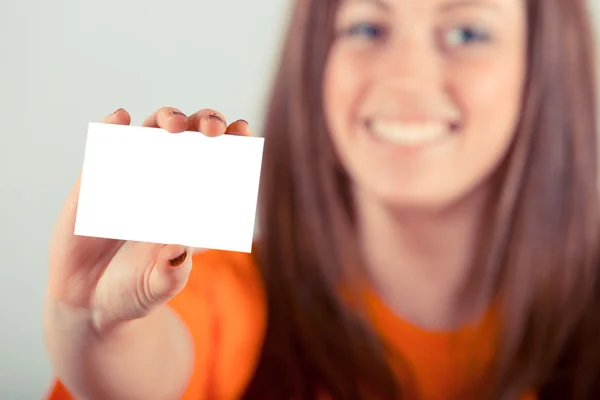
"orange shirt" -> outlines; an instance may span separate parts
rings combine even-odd
[[[194,340],[196,357],[196,367],[182,400],[219,399],[235,399],[241,395],[250,380],[259,357],[266,326],[267,314],[264,291],[255,260],[251,254],[211,250],[194,256],[193,261],[194,266],[187,285],[169,304],[186,324]],[[465,400],[462,394],[465,388],[476,388],[479,380],[477,374],[494,359],[494,325],[491,313],[476,325],[455,332],[433,333],[415,327],[398,318],[375,296],[368,296],[367,301],[373,323],[384,339],[407,362],[414,377],[420,394],[420,400]],[[72,400],[71,396],[61,382],[55,382],[49,396],[49,400]],[[537,396],[527,393],[521,400],[535,400]]]

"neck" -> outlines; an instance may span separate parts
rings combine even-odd
[[[471,299],[466,299],[462,290],[474,264],[479,237],[482,231],[481,223],[487,196],[482,193],[477,193],[453,207],[437,212],[428,212],[417,210],[399,211],[357,195],[359,232],[367,272],[375,289],[388,306],[404,319],[423,328],[433,330],[444,330],[453,329],[478,316],[487,305],[487,301],[476,304]]]

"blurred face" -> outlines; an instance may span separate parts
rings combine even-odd
[[[520,109],[526,62],[525,0],[342,0],[336,19],[336,38],[330,52],[326,67],[324,94],[326,117],[331,135],[341,161],[349,174],[359,195],[399,207],[443,207],[464,197],[488,178],[501,161],[513,137]]]

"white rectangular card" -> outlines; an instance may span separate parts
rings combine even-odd
[[[91,123],[88,131],[75,229],[75,235],[165,244],[178,244],[192,247],[247,252],[251,251],[259,186],[264,138],[225,135],[210,138],[198,132],[168,133],[163,129]]]

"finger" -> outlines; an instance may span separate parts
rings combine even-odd
[[[165,129],[167,131],[171,133],[179,133],[185,131],[187,127],[187,116],[177,108],[169,107],[163,107],[153,113],[144,120],[142,126]]]
[[[107,124],[128,125],[131,123],[131,119],[130,115],[127,111],[122,108],[119,108],[111,114],[107,116],[103,119],[103,123]]]
[[[164,245],[158,254],[156,266],[150,274],[150,289],[152,293],[152,298],[167,301],[177,294],[186,285],[192,266],[192,258],[194,249],[183,246],[175,245]]]
[[[227,126],[225,117],[220,113],[211,109],[204,109],[189,116],[187,129],[190,131],[197,131],[209,136],[218,136],[224,134]]]
[[[242,136],[252,136],[252,134],[251,130],[247,121],[243,120],[237,120],[229,125],[227,128],[225,133],[228,134]]]

